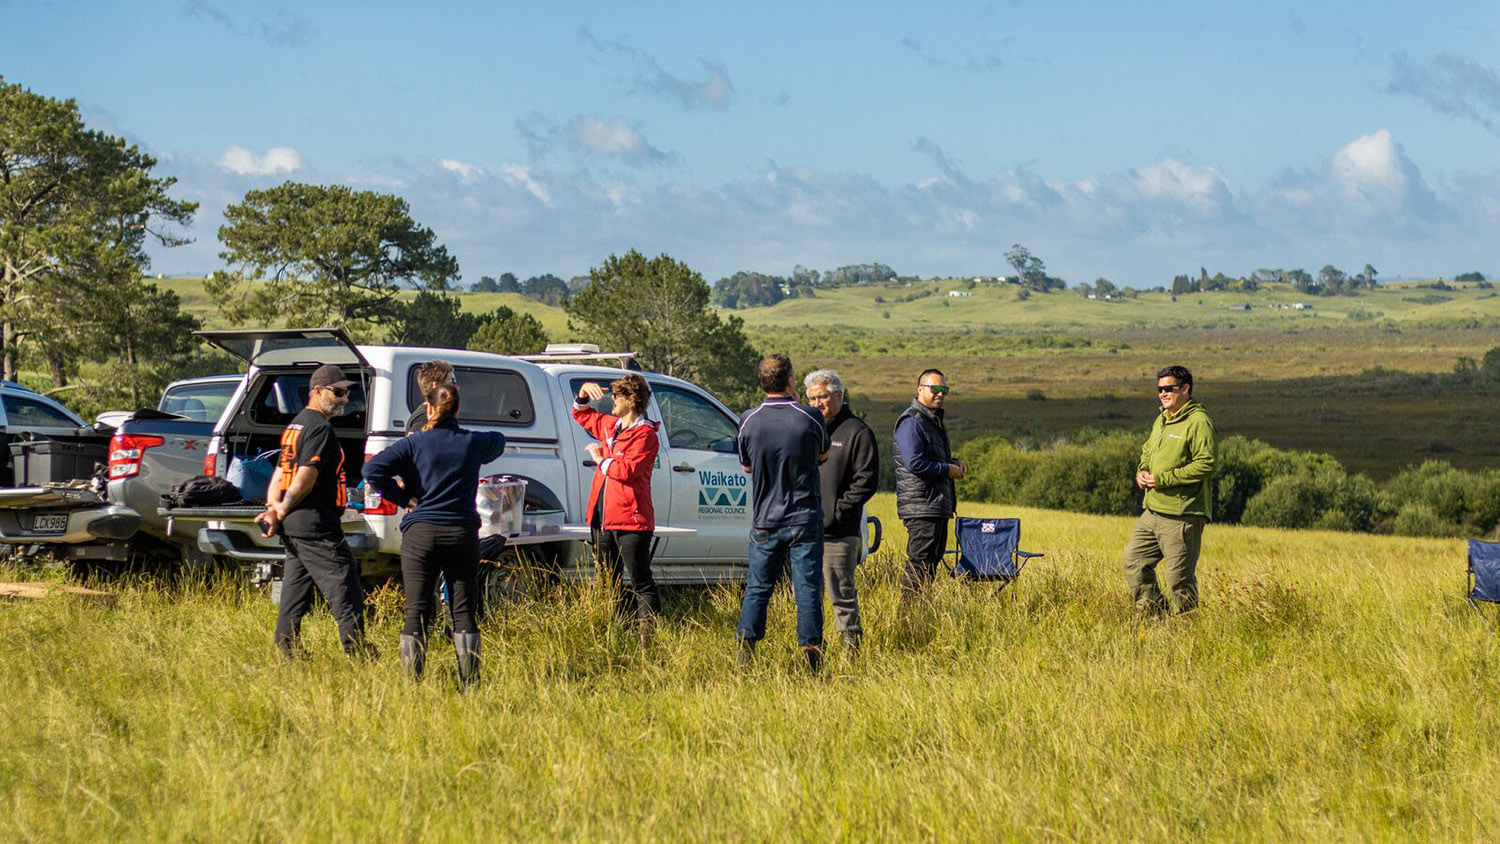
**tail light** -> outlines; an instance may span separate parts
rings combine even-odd
[[[134,477],[139,474],[142,456],[148,448],[164,444],[164,439],[160,436],[117,434],[111,438],[108,465],[108,477],[112,480]]]
[[[216,452],[211,452],[204,457],[202,468],[202,474],[208,476],[212,476],[216,475],[217,459],[218,456]]]
[[[364,486],[364,515],[369,516],[390,516],[395,515],[400,511],[395,503],[384,499],[378,491],[372,488],[366,479]],[[375,454],[365,454],[366,462]]]

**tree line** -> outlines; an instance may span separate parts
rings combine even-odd
[[[887,265],[876,262],[842,266],[832,270],[816,271],[797,265],[789,276],[776,276],[753,271],[739,271],[716,282],[713,287],[713,303],[718,307],[732,309],[770,306],[786,299],[816,296],[816,290],[848,286],[914,282],[922,280],[915,276],[902,276]],[[996,277],[996,281],[1017,285],[1024,296],[1032,292],[1046,293],[1066,288],[1067,282],[1048,273],[1044,261],[1021,244],[1014,244],[1005,256],[1016,275]]]
[[[831,270],[820,271],[797,265],[789,276],[776,276],[753,271],[741,271],[717,281],[713,286],[713,305],[730,309],[769,306],[786,299],[816,296],[816,290],[852,286],[918,280],[899,276],[890,266],[881,263],[848,264]]]

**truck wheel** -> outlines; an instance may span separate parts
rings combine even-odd
[[[481,561],[478,572],[479,590],[479,616],[483,619],[503,605],[515,603],[522,595],[513,572],[505,566],[489,561]]]
[[[498,554],[493,546],[483,553],[479,568],[480,613],[486,615],[497,610],[504,605],[538,599],[555,590],[562,580],[559,564],[560,554],[566,554],[566,542],[503,548]]]

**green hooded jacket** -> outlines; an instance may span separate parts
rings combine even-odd
[[[1145,491],[1143,505],[1146,509],[1166,515],[1200,515],[1207,518],[1212,516],[1212,479],[1217,463],[1217,431],[1206,411],[1196,401],[1190,400],[1178,413],[1169,417],[1164,410],[1154,421],[1151,432],[1142,449],[1138,469],[1152,472],[1156,486]]]

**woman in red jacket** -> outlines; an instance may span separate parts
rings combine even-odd
[[[572,408],[574,419],[600,442],[587,444],[586,450],[598,465],[592,484],[588,506],[589,522],[594,529],[596,556],[612,578],[621,615],[630,615],[632,598],[635,619],[641,626],[642,638],[648,637],[651,624],[660,611],[660,598],[651,570],[651,548],[655,522],[650,483],[659,445],[657,431],[659,424],[644,417],[651,391],[643,377],[632,372],[611,383],[612,415],[594,410],[590,403],[603,397],[604,389],[595,382],[584,383]],[[628,569],[630,582],[628,593],[621,576]]]

